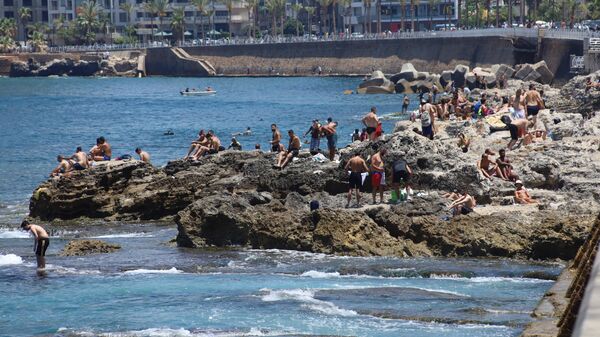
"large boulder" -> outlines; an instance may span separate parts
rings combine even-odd
[[[82,60],[77,62],[76,62],[70,70],[68,74],[70,76],[92,76],[101,69],[100,68],[99,62],[95,61],[90,62]]]
[[[452,83],[452,76],[453,72],[449,70],[446,70],[441,73],[439,81],[442,87],[444,88],[448,86],[448,85]]]
[[[414,93],[412,90],[412,83],[404,79],[401,79],[396,83],[395,88],[396,93],[403,93],[407,94]]]
[[[515,70],[511,67],[507,65],[503,64],[492,65],[491,71],[498,79],[502,77],[503,76],[507,79],[508,79],[512,78],[515,72]]]
[[[520,80],[525,80],[526,77],[533,71],[534,71],[533,67],[529,64],[522,64],[521,66],[520,64],[514,75],[514,78]]]
[[[405,63],[402,67],[400,72],[392,76],[390,79],[392,82],[396,83],[400,80],[403,79],[410,82],[416,80],[417,76],[417,72],[413,65],[410,63]]]
[[[80,256],[94,254],[100,254],[111,253],[121,249],[120,245],[107,243],[103,241],[99,240],[73,240],[66,244],[62,251],[60,255],[63,256]]]
[[[466,83],[466,78],[467,74],[469,71],[469,67],[464,65],[463,65],[458,64],[455,68],[452,74],[451,78],[454,83],[459,87],[465,85]]]
[[[9,76],[12,77],[25,77],[34,76],[28,64],[28,63],[20,61],[15,61],[11,63],[10,68]]]
[[[49,62],[38,70],[38,76],[61,76],[69,73],[74,65],[74,61],[68,57],[64,59],[55,59]]]
[[[395,92],[395,84],[391,81],[387,79],[381,71],[374,71],[370,79],[362,82],[357,89],[357,93],[362,94],[389,94]]]
[[[539,62],[532,65],[533,70],[539,74],[540,75],[537,81],[543,84],[549,84],[553,81],[554,75],[549,69],[547,66],[546,62],[542,60],[542,61]]]

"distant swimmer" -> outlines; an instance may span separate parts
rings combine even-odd
[[[170,129],[168,130],[167,131],[162,134],[166,136],[170,136],[174,135],[174,132]]]
[[[252,135],[252,132],[250,127],[246,127],[248,128],[245,131],[241,132],[233,133],[232,136],[248,136]]]
[[[148,152],[144,151],[140,148],[139,147],[135,149],[135,151],[139,156],[140,160],[147,163],[150,163],[150,156]]]
[[[44,270],[46,266],[45,261],[45,254],[47,249],[49,245],[49,237],[47,232],[41,226],[29,223],[30,222],[24,219],[21,225],[22,230],[30,231],[34,238],[34,251],[36,256],[38,271]]]

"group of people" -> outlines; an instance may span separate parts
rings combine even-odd
[[[93,163],[109,161],[112,159],[112,147],[103,136],[96,139],[96,144],[90,149],[88,153],[83,152],[82,147],[77,147],[74,154],[70,156],[58,155],[57,158],[58,164],[51,172],[50,176],[69,176],[74,171],[79,171],[87,169],[95,164]],[[138,155],[140,160],[149,163],[150,161],[150,154],[138,147],[134,150]],[[131,156],[125,155],[116,159],[125,159]]]
[[[213,130],[206,132],[204,130],[200,130],[198,134],[198,138],[191,142],[190,146],[186,155],[183,159],[192,160],[197,160],[205,155],[214,154],[218,153],[220,151],[224,151],[225,147],[222,146],[219,138],[218,138]],[[241,149],[241,144],[233,137],[231,148]],[[237,144],[232,144],[235,142]]]

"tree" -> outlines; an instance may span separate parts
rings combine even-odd
[[[300,34],[299,25],[300,23],[298,19],[299,13],[302,8],[302,5],[298,3],[296,3],[291,6],[293,13],[296,27],[295,28],[296,32],[296,36],[299,36]]]
[[[14,39],[16,32],[17,28],[17,24],[15,20],[11,18],[2,18],[0,21],[0,52],[9,52],[13,50],[16,46]]]
[[[304,8],[304,9],[307,13],[307,18],[308,24],[307,22],[308,29],[308,33],[310,37],[312,34],[312,18],[314,15],[315,11],[315,7],[309,6],[305,7]]]
[[[406,0],[399,0],[400,8],[400,31],[404,31],[405,26],[404,25],[405,18]]]
[[[19,20],[21,23],[25,38],[26,40],[28,35],[27,30],[27,25],[28,23],[31,18],[31,9],[27,7],[22,7],[18,9],[18,16]]]
[[[365,33],[370,33],[371,31],[371,10],[372,0],[363,0],[363,4],[365,9],[365,14],[363,18],[364,28]]]
[[[144,10],[150,15],[151,27],[151,41],[154,41],[154,19],[158,14],[155,0],[150,0],[152,1],[145,2],[143,5]]]
[[[337,1],[339,0],[331,0],[332,12],[332,23],[333,33],[334,35],[337,34],[337,26],[336,22],[337,10]]]
[[[202,44],[204,44],[205,40],[205,36],[203,20],[203,15],[205,15],[209,2],[208,0],[192,0],[192,3],[195,7],[200,17],[200,27],[202,40]],[[194,21],[196,17],[195,15],[194,19]]]
[[[185,11],[184,7],[176,7],[173,9],[173,13],[171,19],[171,27],[173,31],[173,32],[177,32],[180,33],[181,40],[180,40],[183,44],[185,41],[185,24],[186,26],[185,17]]]
[[[159,27],[162,31],[163,27],[163,20],[166,15],[167,15],[167,11],[169,8],[169,0],[152,0],[156,3],[155,4],[156,13],[159,19]],[[164,30],[161,35],[161,41],[164,40]]]
[[[234,0],[222,0],[224,5],[226,6],[228,13],[228,29],[231,37],[232,35],[232,13],[234,4]]]
[[[127,24],[130,25],[131,25],[131,13],[132,13],[134,8],[133,4],[129,3],[123,3],[118,7],[122,10],[127,13]]]
[[[328,32],[329,30],[330,29],[325,29],[329,27],[328,23],[329,21],[328,9],[331,4],[333,0],[317,0],[318,4],[319,2],[321,20],[322,26],[321,31],[323,32],[327,30]]]
[[[344,19],[342,27],[344,31],[345,32],[346,32],[347,26],[346,27],[347,18],[352,15],[351,14],[351,8],[352,0],[337,0],[338,4],[344,9],[343,16]],[[348,28],[348,33],[352,30]]]
[[[89,0],[82,3],[77,9],[77,17],[76,21],[78,26],[82,28],[85,33],[83,38],[86,42],[90,44],[95,41],[95,30],[100,26],[99,17],[100,8],[94,0]]]
[[[254,15],[259,4],[259,0],[246,0],[246,4],[245,6],[248,11],[248,16],[251,21],[251,25],[249,30],[248,31],[248,37],[255,36],[255,31],[254,33],[255,27],[255,19],[256,21],[255,15]]]
[[[433,30],[433,22],[432,20],[434,8],[435,8],[438,2],[438,0],[428,0],[429,10],[428,9],[429,15],[429,29],[432,30]]]
[[[491,4],[491,0],[485,0],[486,12],[486,27],[487,29],[490,25],[490,18]]]
[[[47,49],[47,44],[45,39],[45,35],[48,31],[48,27],[42,23],[37,23],[28,27],[28,31],[30,32],[28,37],[29,39],[29,43],[33,48],[34,52],[43,52]]]
[[[462,0],[458,0],[457,7],[457,28],[459,28],[461,24],[461,20],[462,12],[461,14],[462,6]]]
[[[271,30],[271,34],[274,38],[277,34],[277,15],[279,4],[278,5],[278,0],[266,0],[265,5],[265,6],[267,10],[271,16],[272,20]]]
[[[411,20],[411,29],[414,33],[415,29],[415,0],[410,0],[410,4]]]
[[[381,7],[381,0],[376,0],[377,2],[376,6],[377,16],[377,33],[380,34],[381,34],[382,29],[381,24],[381,12],[382,8]]]

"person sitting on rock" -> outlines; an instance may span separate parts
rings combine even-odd
[[[463,193],[460,193],[458,198],[451,203],[448,207],[448,209],[451,209],[453,216],[466,215],[472,212],[476,206],[476,200],[472,196],[467,193],[463,191]]]
[[[356,141],[360,141],[360,137],[361,137],[359,129],[355,129],[354,133],[351,134],[351,141],[354,142]]]
[[[295,135],[293,130],[288,131],[289,138],[290,136],[288,150],[279,153],[278,164],[275,166],[282,170],[295,156],[296,158],[299,154],[299,151],[301,147],[301,142],[298,136]]]
[[[532,198],[527,190],[525,189],[521,180],[517,180],[515,183],[515,189],[514,196],[515,202],[516,202],[520,204],[537,204],[537,201]]]
[[[104,137],[100,137],[96,139],[96,144],[90,151],[90,159],[94,161],[110,161],[112,154],[112,150],[110,144],[106,141]]]
[[[139,156],[140,161],[147,163],[150,163],[150,156],[148,152],[144,151],[140,148],[139,147],[135,149],[135,151]]]
[[[206,146],[208,142],[205,136],[206,136],[204,130],[200,130],[198,134],[198,138],[195,141],[191,142],[188,152],[184,158],[184,159],[193,158],[202,146]]]
[[[58,166],[51,172],[50,176],[60,176],[64,175],[65,176],[69,175],[69,172],[73,170],[72,162],[66,159],[61,155],[57,155]]]
[[[384,188],[386,184],[385,179],[385,167],[383,158],[388,151],[385,149],[381,149],[380,151],[374,154],[371,158],[371,166],[370,170],[371,174],[372,192],[373,198],[373,204],[376,204],[376,197],[378,191],[380,195],[380,202],[383,203],[383,196]]]
[[[207,154],[214,154],[218,153],[221,149],[221,145],[220,141],[216,135],[215,136],[213,132],[209,131],[206,135],[207,143],[205,146],[201,146],[199,150],[195,156],[192,159],[197,160]]]
[[[591,77],[587,77],[586,80],[586,82],[585,93],[589,93],[589,91],[593,89],[598,89],[596,88],[600,87],[600,83],[598,82],[592,82],[592,81]]]
[[[451,192],[446,193],[441,196],[448,199],[454,201],[460,198],[462,196],[458,193],[458,189],[457,191],[456,189]]]
[[[477,162],[478,168],[481,172],[486,178],[491,180],[492,176],[500,176],[501,174],[497,164],[490,157],[495,155],[495,153],[489,149],[486,149],[480,160]]]
[[[345,171],[349,171],[349,190],[348,192],[346,208],[348,208],[350,204],[352,197],[352,193],[354,189],[356,196],[356,206],[359,207],[360,205],[360,199],[361,197],[360,190],[363,184],[362,174],[369,171],[369,169],[364,159],[360,157],[359,153],[355,153],[345,166]]]
[[[368,140],[369,138],[367,131],[366,133],[366,128],[363,128],[361,132],[359,140],[362,142]]]
[[[241,151],[242,150],[242,146],[239,142],[234,136],[231,140],[231,144],[229,145],[228,149],[232,149],[237,151]]]
[[[75,153],[71,156],[70,160],[71,158],[74,162],[73,163],[73,169],[76,170],[84,170],[88,168],[89,168],[89,162],[86,154],[83,152],[81,147],[77,147]]]
[[[496,163],[499,169],[500,176],[503,180],[510,181],[514,181],[518,179],[518,177],[513,171],[513,167],[510,161],[506,156],[506,152],[505,149],[499,149],[499,156],[496,160]]]
[[[467,102],[467,100],[461,95],[460,95],[458,91],[455,91],[451,100],[450,101],[451,112],[453,112],[454,113],[456,117],[462,117],[464,120],[464,108]]]

